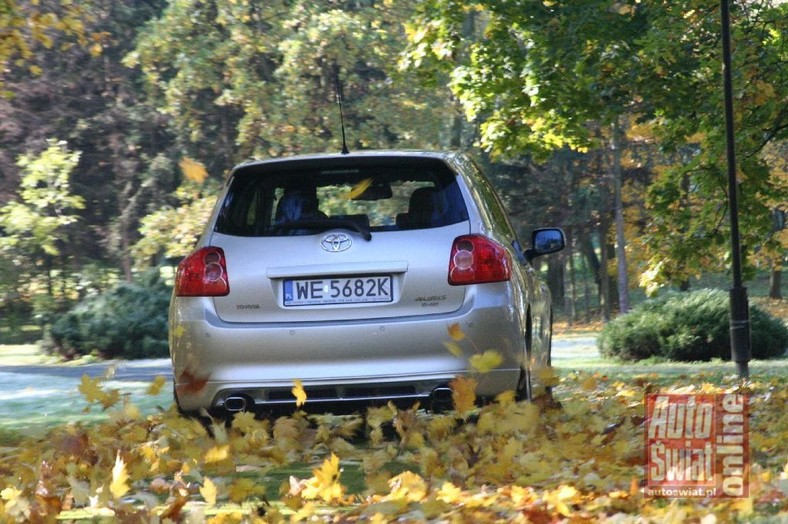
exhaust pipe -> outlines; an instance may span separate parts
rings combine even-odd
[[[224,404],[224,408],[227,412],[234,413],[242,412],[247,410],[247,406],[248,402],[246,397],[242,396],[230,396],[225,400]]]
[[[453,393],[451,388],[447,386],[438,386],[433,389],[430,396],[431,411],[438,412],[449,410],[453,408]]]

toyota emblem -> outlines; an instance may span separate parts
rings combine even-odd
[[[326,236],[321,240],[320,244],[323,249],[328,252],[341,252],[350,248],[352,241],[348,235],[341,233],[336,234],[330,234]]]

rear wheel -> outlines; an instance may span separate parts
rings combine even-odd
[[[525,352],[520,372],[516,394],[518,402],[523,400],[532,401],[533,397],[532,381],[530,365],[531,357],[532,337],[531,318],[529,313],[526,327],[525,342]]]
[[[526,361],[521,369],[516,395],[517,401],[533,401],[533,394],[531,380],[531,374],[528,363]]]

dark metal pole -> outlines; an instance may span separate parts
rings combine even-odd
[[[730,326],[732,359],[736,364],[738,373],[741,378],[747,378],[749,374],[748,366],[751,356],[749,310],[747,294],[747,288],[742,286],[741,254],[738,217],[738,186],[736,176],[736,168],[731,64],[730,17],[729,0],[721,0],[724,100],[728,180],[729,192],[729,210],[730,214],[733,286],[730,292]]]

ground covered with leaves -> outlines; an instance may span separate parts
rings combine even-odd
[[[569,373],[555,378],[560,407],[518,402],[506,394],[480,409],[472,406],[471,384],[457,385],[456,410],[434,415],[419,409],[399,410],[389,406],[371,409],[363,416],[314,416],[298,412],[292,416],[261,420],[249,413],[237,414],[229,424],[183,418],[173,409],[146,415],[98,379],[83,378],[79,389],[95,410],[106,410],[106,422],[56,427],[45,436],[6,442],[0,451],[0,522],[90,521],[95,522],[425,522],[696,522],[783,521],[788,520],[788,390],[784,376],[743,383],[732,377],[715,379],[714,384],[684,377],[668,385],[656,375],[643,374],[627,381],[589,373]],[[644,394],[660,391],[674,393],[740,392],[749,394],[751,467],[749,499],[657,499],[644,496]],[[154,395],[166,384],[163,378],[150,385]]]

